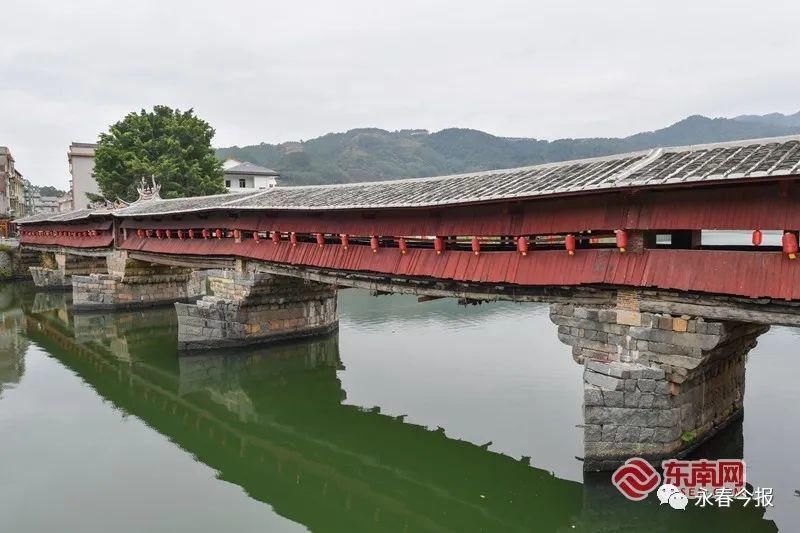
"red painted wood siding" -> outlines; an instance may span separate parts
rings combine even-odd
[[[334,270],[359,271],[470,282],[505,283],[532,286],[598,284],[608,284],[683,290],[754,297],[765,297],[800,300],[800,261],[789,261],[783,253],[694,250],[647,250],[641,254],[622,254],[615,250],[579,250],[572,258],[564,251],[533,251],[524,257],[515,252],[492,252],[476,256],[470,251],[447,251],[440,256],[430,249],[412,249],[404,256],[396,248],[384,248],[373,254],[369,246],[357,245],[345,250],[339,245],[329,244],[322,247],[309,243],[300,243],[294,248],[286,240],[277,245],[267,240],[256,243],[251,240],[236,244],[233,239],[160,239],[131,237],[122,244],[123,249],[160,253],[212,256],[231,256]]]
[[[20,239],[21,243],[25,244],[46,245],[50,245],[77,248],[102,248],[111,246],[113,242],[113,235],[108,233],[95,236],[77,237],[79,236],[33,235],[22,235]]]

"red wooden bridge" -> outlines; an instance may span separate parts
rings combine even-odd
[[[795,261],[800,215],[800,136],[687,147],[669,148],[602,158],[440,177],[326,186],[282,187],[246,193],[176,199],[160,199],[157,189],[143,188],[144,197],[127,207],[31,216],[17,221],[23,246],[98,254],[114,249],[165,258],[236,258],[341,273],[367,273],[395,277],[525,287],[596,285],[643,287],[784,300],[800,300],[800,261]],[[752,232],[755,245],[723,248],[705,245],[700,238],[703,230],[741,230]],[[761,235],[768,230],[782,231],[783,246],[761,246]]]
[[[248,193],[161,200],[156,183],[140,188],[141,199],[129,206],[30,217],[18,221],[23,247],[44,252],[58,267],[31,267],[37,286],[72,286],[74,308],[89,309],[175,303],[180,349],[216,349],[330,333],[338,324],[336,286],[368,287],[377,292],[411,292],[427,297],[457,296],[465,301],[501,299],[550,302],[550,317],[575,360],[584,363],[584,468],[611,470],[632,456],[658,460],[685,454],[742,415],[745,358],[771,323],[800,326],[800,263],[797,259],[800,216],[800,136],[680,148],[665,148],[611,157],[442,177],[344,185],[272,188]],[[752,244],[722,247],[703,242],[703,232],[711,230],[743,231],[752,236]],[[766,231],[777,231],[782,241],[770,246],[763,243]],[[201,295],[201,274],[209,292]],[[105,264],[91,256],[107,256]]]

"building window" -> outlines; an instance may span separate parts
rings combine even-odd
[[[229,180],[225,180],[225,186],[226,188],[230,188],[231,186],[231,181]]]
[[[246,181],[243,177],[242,179],[239,179],[239,187],[241,188],[245,188],[246,186]]]

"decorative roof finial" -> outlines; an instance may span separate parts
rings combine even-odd
[[[134,203],[145,201],[161,199],[160,194],[161,185],[156,182],[154,174],[152,175],[150,185],[147,184],[145,177],[142,177],[140,184],[137,188],[137,190],[139,197]]]

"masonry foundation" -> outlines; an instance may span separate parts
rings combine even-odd
[[[558,325],[559,339],[572,347],[575,360],[584,366],[584,470],[611,470],[631,457],[638,456],[656,462],[664,458],[684,456],[742,414],[746,355],[756,345],[757,337],[770,328],[766,326],[737,322],[707,322],[701,317],[658,315],[632,310],[622,297],[614,309],[594,309],[561,304],[551,304],[551,320]]]
[[[178,320],[178,341],[180,350],[204,350],[248,345],[314,336],[334,331],[338,326],[336,289],[329,285],[287,277],[248,272],[219,271],[207,274],[207,284],[211,295],[206,295],[194,304],[176,304]]]
[[[95,273],[105,273],[107,269],[106,259],[102,257],[85,256],[62,253],[45,252],[41,254],[40,265],[30,266],[29,271],[36,287],[44,289],[70,289],[72,284],[72,277],[78,275],[89,275]]]
[[[73,305],[76,310],[131,308],[170,304],[180,301],[190,300],[198,296],[194,289],[192,269],[154,264],[128,258],[127,253],[117,251],[107,258],[108,274],[92,274],[85,276],[72,276],[73,298]]]

